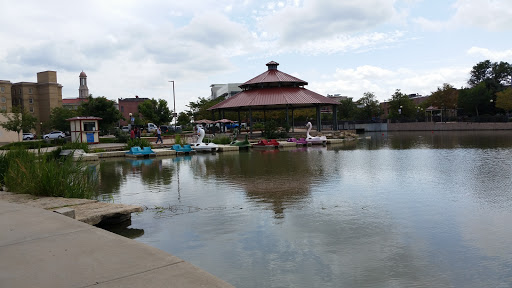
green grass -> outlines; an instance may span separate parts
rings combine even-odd
[[[223,137],[215,137],[212,141],[213,143],[218,144],[229,144],[231,143],[231,139],[230,138],[226,136],[221,136]]]
[[[94,171],[88,168],[83,162],[79,161],[75,162],[71,157],[55,158],[53,153],[41,154],[36,154],[23,150],[12,150],[0,159],[0,177],[3,169],[3,178],[5,185],[9,191],[16,193],[29,194],[39,196],[48,196],[72,198],[85,198],[89,199],[94,196],[97,186],[97,180]]]

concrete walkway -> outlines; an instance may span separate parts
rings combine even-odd
[[[160,250],[44,209],[0,201],[0,287],[159,287],[234,287],[212,275],[178,258]]]

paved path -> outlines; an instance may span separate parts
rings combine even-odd
[[[160,250],[44,209],[0,201],[0,287],[149,287],[234,287],[179,258]]]

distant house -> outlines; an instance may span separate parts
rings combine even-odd
[[[424,96],[417,94],[409,94],[408,96],[413,102],[415,106],[417,106],[421,104],[423,102],[427,100],[430,96]],[[389,102],[384,102],[380,103],[380,106],[383,113],[382,113],[380,118],[383,119],[387,119],[389,115],[389,111],[390,107]]]
[[[225,84],[214,84],[210,85],[211,89],[211,93],[210,100],[213,100],[219,97],[224,97],[225,95],[226,99],[231,97],[242,91],[242,90],[239,86],[243,84],[241,83],[229,83]]]
[[[125,120],[121,120],[120,122],[120,126],[126,125],[130,124],[130,112],[135,118],[135,116],[139,117],[138,106],[140,104],[146,100],[149,100],[149,98],[140,98],[140,97],[136,95],[135,98],[118,98],[118,108]]]

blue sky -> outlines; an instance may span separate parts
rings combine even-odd
[[[122,1],[14,1],[0,0],[2,11],[0,37],[3,41],[0,50],[0,80],[36,82],[36,72],[54,69],[62,86],[64,98],[78,97],[78,75],[82,70],[87,73],[90,93],[112,99],[138,96],[166,100],[172,105],[172,87],[168,80],[175,80],[177,111],[183,111],[188,103],[210,95],[210,85],[216,83],[244,82],[265,71],[267,61],[280,62],[278,69],[309,82],[307,88],[321,94],[340,94],[359,99],[366,92],[374,92],[379,101],[386,101],[397,88],[406,93],[429,94],[447,82],[457,87],[465,86],[472,66],[483,60],[512,62],[512,0],[357,0],[351,1],[329,0],[305,1],[297,0],[269,1],[256,0]]]

